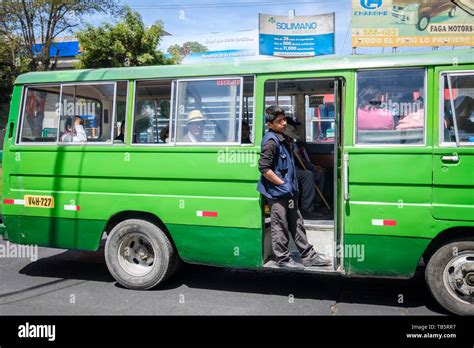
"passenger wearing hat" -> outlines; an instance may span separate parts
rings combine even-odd
[[[303,218],[298,207],[298,185],[291,139],[284,135],[287,125],[284,110],[275,104],[266,110],[266,120],[269,130],[263,137],[261,155],[259,162],[259,169],[262,174],[257,187],[258,191],[267,198],[270,206],[271,225],[272,247],[276,265],[280,267],[299,269],[305,267],[330,265],[331,261],[325,255],[317,253],[307,239]],[[301,255],[302,264],[295,262],[291,257],[288,246],[290,233]]]
[[[296,174],[298,181],[301,187],[301,211],[304,218],[311,219],[321,218],[325,214],[315,211],[314,204],[320,204],[320,197],[316,195],[314,187],[315,183],[322,193],[324,191],[325,175],[323,170],[319,167],[315,166],[302,155],[301,156],[297,142],[300,138],[297,133],[297,126],[302,123],[295,121],[291,118],[287,116],[287,127],[284,134],[293,139],[293,143],[295,155],[299,157],[295,159]]]
[[[193,143],[202,141],[202,136],[205,123],[205,119],[203,115],[200,110],[193,110],[188,113],[188,119],[186,124],[188,132],[185,136],[180,139],[181,142],[188,142]]]
[[[300,191],[301,195],[301,212],[304,218],[311,219],[315,219],[323,216],[323,214],[315,212],[313,206],[315,198],[315,194],[314,183],[315,179],[312,171],[307,169],[302,168],[298,161],[303,159],[301,157],[297,160],[298,150],[296,143],[299,139],[295,125],[297,123],[287,116],[287,127],[284,134],[290,138],[292,143],[293,152],[295,155],[295,166],[297,179],[301,189]]]

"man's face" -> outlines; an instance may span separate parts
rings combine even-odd
[[[277,117],[274,121],[270,123],[269,121],[268,126],[268,127],[277,133],[284,133],[286,129],[287,125],[287,122],[284,114],[281,114],[277,116]]]
[[[203,128],[204,128],[204,122],[202,121],[198,121],[196,122],[192,122],[188,124],[188,128],[191,133],[196,137],[197,137],[201,136]]]

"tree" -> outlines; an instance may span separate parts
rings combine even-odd
[[[18,40],[23,48],[23,52],[29,60],[29,71],[46,70],[51,70],[54,66],[51,61],[50,48],[56,38],[60,35],[70,32],[81,24],[81,19],[94,14],[111,12],[113,14],[120,13],[120,8],[117,4],[117,0],[45,0],[17,0],[13,1],[0,1],[0,35],[11,41]]]
[[[79,56],[79,61],[78,68],[93,68],[137,66],[173,64],[172,60],[165,58],[164,53],[156,49],[163,34],[163,24],[160,20],[156,22],[148,28],[146,28],[139,13],[126,8],[119,22],[115,25],[108,23],[95,27],[89,25],[83,30],[77,33],[80,45],[83,51]]]
[[[28,60],[18,38],[14,38],[10,39],[4,36],[0,36],[0,128],[4,127],[7,121],[9,108],[9,103],[15,78],[20,74],[28,71]]]
[[[168,48],[167,52],[174,56],[178,63],[181,63],[184,58],[189,54],[193,53],[197,53],[208,52],[208,48],[200,43],[195,41],[190,41],[186,42],[181,46],[177,44],[172,45]]]

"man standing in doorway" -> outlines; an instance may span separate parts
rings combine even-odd
[[[287,126],[284,110],[279,106],[275,105],[267,108],[265,117],[269,129],[263,138],[259,169],[262,175],[256,189],[267,198],[270,206],[271,224],[272,246],[276,264],[280,267],[296,269],[305,267],[324,266],[331,264],[331,260],[326,256],[316,252],[308,242],[302,216],[298,207],[298,185],[294,160],[294,156],[290,139],[284,135]],[[290,233],[301,255],[303,265],[296,262],[292,259],[288,248]]]

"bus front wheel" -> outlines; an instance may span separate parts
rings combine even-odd
[[[425,272],[425,276],[429,289],[436,300],[446,309],[453,313],[460,315],[474,315],[474,240],[452,242],[441,247],[433,254],[428,263]]]
[[[178,261],[177,255],[167,235],[156,225],[148,221],[137,219],[131,219],[120,222],[112,229],[107,239],[105,247],[105,256],[107,267],[114,278],[123,286],[130,289],[143,290],[149,289],[158,285],[167,279],[173,272]]]

